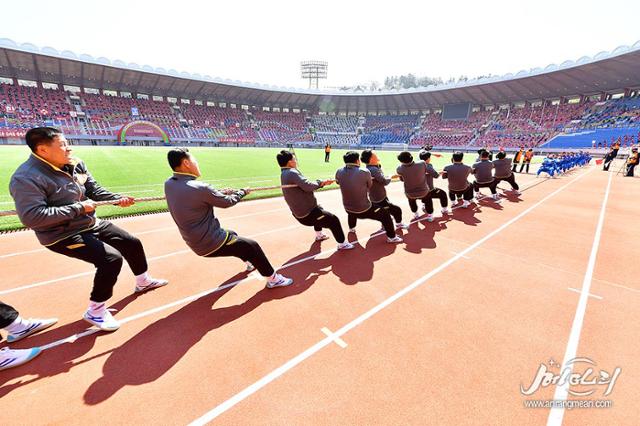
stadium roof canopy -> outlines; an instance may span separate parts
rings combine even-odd
[[[621,46],[610,52],[601,52],[592,57],[586,56],[576,60],[506,75],[428,87],[393,91],[353,92],[287,88],[240,82],[135,64],[65,51],[60,52],[50,47],[40,48],[31,44],[18,44],[8,39],[0,39],[0,77],[28,80],[104,90],[111,90],[205,101],[222,102],[261,107],[297,108],[315,111],[358,113],[420,111],[453,103],[469,102],[475,105],[491,105],[605,93],[611,93],[640,88],[640,40],[631,47]]]

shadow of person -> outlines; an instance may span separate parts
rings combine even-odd
[[[523,201],[523,200],[520,195],[516,195],[516,193],[512,191],[505,191],[501,194],[506,200],[512,203],[519,203]]]
[[[26,364],[3,372],[0,376],[0,398],[22,386],[36,382],[42,379],[69,372],[74,367],[106,354],[107,352],[76,362],[75,360],[83,356],[93,348],[96,339],[102,332],[92,329],[96,331],[77,339],[71,339],[67,342],[49,349],[44,350],[35,360]],[[84,320],[79,320],[54,329],[35,335],[11,345],[12,348],[25,348],[41,346],[77,335],[89,330],[88,325]],[[140,294],[132,294],[111,305],[109,309],[120,311],[137,298]],[[27,375],[32,376],[37,375],[26,380],[22,380],[6,385],[10,381]]]
[[[504,208],[500,202],[497,202],[489,197],[485,197],[478,201],[477,207],[483,208],[481,207],[490,208],[496,210],[503,210]]]
[[[452,220],[452,218],[448,216],[445,217],[438,217],[432,222],[422,221],[412,223],[407,232],[403,235],[404,243],[403,249],[408,252],[417,254],[421,253],[423,249],[434,249],[438,246],[435,241],[435,233],[447,229],[446,223]]]
[[[281,269],[286,269],[286,275],[294,279],[294,285],[273,289],[263,288],[242,304],[212,309],[212,306],[234,287],[234,283],[246,277],[244,273],[238,274],[219,286],[220,290],[212,292],[186,305],[175,312],[151,324],[119,347],[114,349],[103,367],[103,375],[85,391],[84,400],[87,405],[96,405],[108,399],[127,385],[134,386],[153,382],[170,370],[181,358],[209,332],[232,322],[251,312],[264,303],[300,294],[310,288],[320,275],[328,272],[309,273],[309,259]],[[320,243],[314,243],[309,251],[293,258],[289,263],[320,253]],[[154,354],[150,359],[149,354]]]
[[[462,208],[460,207],[453,210],[453,215],[451,216],[453,220],[460,221],[467,225],[472,226],[478,226],[476,225],[482,221],[475,217],[475,212],[480,211],[477,206],[473,207],[471,206],[468,208]]]
[[[331,266],[331,270],[335,276],[337,276],[342,283],[349,285],[354,285],[360,282],[370,281],[373,277],[374,267],[375,262],[394,253],[398,244],[387,243],[385,234],[381,234],[375,233],[370,236],[364,244],[355,240],[356,236],[353,233],[349,234],[349,240],[356,245],[354,249],[346,251],[338,251],[324,261]]]

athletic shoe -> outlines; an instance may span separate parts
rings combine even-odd
[[[276,273],[274,277],[273,278],[269,278],[267,282],[266,287],[270,289],[278,287],[283,287],[291,285],[293,283],[293,279],[284,277],[280,274]]]
[[[337,249],[340,250],[349,250],[354,248],[355,246],[352,244],[346,241],[342,243],[339,243]]]
[[[409,225],[408,224],[400,223],[396,223],[395,228],[398,229],[406,230],[409,229]]]
[[[37,347],[28,349],[10,349],[9,347],[5,347],[0,350],[0,370],[3,370],[19,366],[31,360],[37,356],[41,353],[41,348]]]
[[[403,239],[400,237],[396,235],[395,237],[391,238],[387,237],[387,243],[399,243],[403,242]]]
[[[426,213],[427,211],[426,206],[423,205],[421,210],[422,210],[423,213]]]
[[[421,215],[417,212],[415,212],[413,216],[413,220],[417,220],[419,219]]]
[[[494,194],[492,197],[494,201],[499,202],[500,200],[500,196],[498,194]]]
[[[256,269],[254,265],[250,262],[247,261],[246,264],[246,272],[251,272],[255,270]]]
[[[34,334],[38,332],[46,329],[52,326],[57,323],[58,319],[57,318],[43,319],[31,319],[25,320],[29,323],[23,330],[9,335],[7,337],[7,342],[12,343],[20,340],[30,335]]]
[[[477,191],[475,192],[474,193],[474,197],[477,199],[483,196],[481,192]]]
[[[354,228],[350,228],[348,232],[351,233],[356,233],[356,229]]]
[[[142,284],[136,284],[134,292],[137,293],[145,292],[146,291],[157,288],[162,287],[168,284],[168,280],[161,279],[149,278]]]
[[[445,207],[441,209],[441,213],[444,215],[450,215],[452,213],[450,208],[446,207]]]
[[[433,222],[434,218],[432,214],[429,214],[426,216],[426,220],[429,222]]]
[[[120,323],[115,319],[107,309],[105,309],[102,315],[92,315],[88,310],[83,314],[83,319],[91,324],[104,331],[116,331],[120,327]]]
[[[323,241],[329,239],[329,236],[323,233],[320,233],[316,235],[315,240],[316,242]]]
[[[471,203],[469,201],[465,200],[463,200],[463,203],[461,207],[466,209],[467,208],[469,207]]]

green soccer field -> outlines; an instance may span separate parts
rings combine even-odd
[[[74,150],[74,155],[84,160],[92,174],[100,184],[114,192],[126,194],[136,197],[163,196],[163,183],[171,174],[166,159],[166,153],[169,148],[161,147],[120,147],[116,146],[102,147],[76,146]],[[193,148],[189,150],[197,157],[203,175],[201,179],[210,183],[216,188],[229,187],[235,188],[279,185],[279,168],[275,160],[275,156],[279,149],[273,148]],[[299,159],[299,168],[308,178],[333,178],[336,170],[343,165],[342,156],[345,150],[332,150],[330,163],[324,163],[324,151],[320,149],[298,149],[296,153]],[[29,155],[27,146],[2,146],[0,150],[0,210],[12,210],[14,206],[8,189],[10,177],[15,170]],[[138,204],[126,209],[108,206],[99,208],[99,215],[104,218],[128,214],[159,211],[167,208],[165,202],[149,202]],[[397,164],[397,151],[378,151],[386,175],[394,175]],[[0,231],[21,228],[22,226],[16,216],[0,217]],[[281,195],[281,190],[254,192],[246,198],[251,199]],[[450,161],[450,154],[446,154],[440,158],[433,158],[433,165],[439,170]],[[473,162],[476,156],[468,153],[465,159],[467,163]]]

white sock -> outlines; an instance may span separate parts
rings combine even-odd
[[[146,281],[150,280],[150,275],[149,277],[148,272],[143,272],[145,273],[135,276],[137,286],[138,285],[144,284]]]
[[[4,328],[11,334],[17,333],[24,330],[30,326],[30,322],[22,317],[18,316],[11,324]]]
[[[319,237],[323,236],[324,235],[322,231],[316,231],[316,236]]]
[[[98,316],[102,316],[106,310],[106,302],[98,302],[90,301],[89,308],[88,306],[88,311],[91,315]]]

